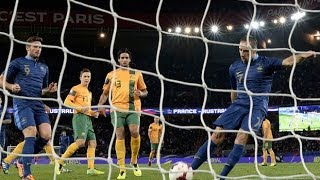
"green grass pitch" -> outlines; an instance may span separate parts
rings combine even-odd
[[[267,176],[271,176],[270,180],[271,179],[276,179],[277,176],[287,176],[292,175],[307,174],[303,167],[301,163],[279,163],[276,167],[263,166],[265,167],[258,166],[259,170],[262,174]],[[107,179],[108,175],[108,165],[96,165],[97,168],[106,172],[105,175],[94,176],[90,176],[86,175],[86,170],[87,166],[82,164],[83,165],[68,165],[66,166],[73,171],[69,173],[64,173],[58,176],[57,175],[57,180],[98,180]],[[252,175],[256,175],[256,177],[248,178],[244,179],[260,179],[253,163],[249,164],[242,163],[236,165],[229,175],[231,177]],[[54,165],[32,165],[32,171],[34,176],[36,180],[48,180],[53,178]],[[127,172],[127,178],[125,179],[132,180],[138,179],[149,180],[158,180],[162,179],[161,173],[156,170],[152,170],[142,170],[142,177],[135,177],[132,171],[128,169]],[[0,180],[12,180],[19,179],[17,174],[17,170],[14,166],[10,166],[9,174],[6,175],[1,172],[0,175]],[[311,172],[317,176],[320,176],[319,165],[318,163],[307,163],[306,165]],[[198,173],[194,174],[193,180],[200,180],[213,179],[210,173]],[[219,173],[223,169],[223,164],[214,164],[213,167],[215,171]],[[111,177],[111,179],[116,179],[119,170],[115,167],[113,167]],[[209,170],[208,164],[203,164],[200,170]],[[172,166],[170,164],[166,164],[161,167],[167,170]],[[313,179],[310,177],[301,177],[295,179]],[[156,168],[158,167],[154,164],[150,168]],[[142,168],[148,167],[144,165],[139,166]],[[168,179],[168,174],[165,175],[166,179]]]

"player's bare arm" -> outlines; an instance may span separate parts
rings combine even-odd
[[[3,84],[5,85],[5,89],[12,91],[14,93],[18,93],[21,89],[20,85],[18,84],[14,84],[8,83],[5,79],[4,81],[4,76],[2,75],[0,75],[0,87],[3,88]]]
[[[45,104],[44,105],[45,111],[46,113],[50,113],[51,108]]]
[[[104,90],[99,99],[99,101],[98,105],[101,106],[105,104],[108,98],[109,91]],[[99,107],[98,110],[99,113],[105,117],[106,117],[105,110],[105,108],[103,107]]]
[[[296,62],[297,64],[313,56],[314,57],[316,57],[316,53],[313,51],[308,51],[308,52],[295,55],[296,59]],[[292,66],[294,63],[294,56],[292,56],[294,55],[290,56],[283,60],[282,63],[283,66]]]
[[[151,125],[149,125],[148,134],[148,136],[151,142],[151,133],[152,129]]]

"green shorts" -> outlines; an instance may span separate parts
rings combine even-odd
[[[159,143],[158,145],[158,143],[154,144],[156,143],[151,143],[151,150],[153,151],[157,151]]]
[[[87,115],[79,113],[80,114],[74,114],[73,116],[72,123],[74,131],[74,139],[83,139],[87,141],[90,140],[96,140],[96,138],[94,130],[92,124],[91,117],[90,117]]]
[[[265,149],[271,149],[272,147],[272,141],[264,141],[262,148]]]
[[[111,119],[111,121],[113,126],[117,125],[115,126],[118,127],[116,128],[123,127],[126,125],[135,124],[139,126],[140,124],[140,118],[139,114],[130,112],[120,112],[114,111],[110,113]],[[115,114],[117,115],[117,124],[114,123],[116,123]]]

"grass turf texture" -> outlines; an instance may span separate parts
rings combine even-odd
[[[69,173],[64,173],[56,177],[59,180],[84,180],[82,179],[90,180],[107,179],[108,175],[108,165],[96,165],[96,168],[105,172],[105,175],[98,175],[94,176],[86,175],[87,166],[82,164],[83,165],[74,165],[70,164],[66,166],[73,171]],[[301,163],[279,163],[276,167],[263,166],[265,167],[258,166],[261,173],[267,176],[272,176],[272,179],[277,179],[274,177],[281,176],[285,176],[301,174],[307,174],[303,167]],[[256,177],[248,178],[244,179],[260,179],[257,172],[256,172],[254,164],[248,164],[242,163],[235,166],[235,167],[229,175],[233,177],[239,176],[256,175]],[[44,180],[53,179],[54,165],[32,165],[32,170],[34,177],[38,180]],[[132,170],[128,169],[127,172],[127,179],[144,179],[148,180],[150,179],[155,180],[162,179],[161,173],[156,170],[142,170],[142,177],[134,177]],[[19,179],[17,174],[17,170],[12,164],[9,171],[9,174],[5,175],[2,171],[0,174],[0,180],[12,180]],[[320,176],[319,165],[318,163],[305,163],[309,170],[317,176]],[[194,180],[213,179],[211,175],[212,174],[199,172],[194,174],[193,178]],[[223,164],[214,164],[213,167],[215,171],[219,173],[223,169]],[[111,175],[111,179],[115,179],[120,171],[115,167],[114,167]],[[204,170],[209,170],[208,164],[205,164],[199,169]],[[166,164],[162,166],[165,170],[169,170],[171,166],[170,164]],[[301,177],[295,179],[313,179],[310,177]],[[150,168],[158,168],[154,163]],[[141,168],[149,167],[145,165],[140,165]],[[168,174],[166,174],[166,179],[168,179]]]

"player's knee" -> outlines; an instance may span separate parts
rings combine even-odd
[[[35,137],[37,133],[37,130],[35,126],[28,126],[30,127],[25,127],[27,128],[23,129],[23,133],[25,137]]]
[[[130,130],[131,137],[136,138],[139,136],[139,131],[137,130]]]
[[[116,136],[118,140],[123,140],[125,136],[124,129],[125,128],[117,128],[116,131]]]
[[[88,143],[88,146],[91,148],[96,148],[97,144],[96,141],[92,140],[91,139]]]
[[[211,137],[211,139],[214,143],[218,145],[219,144],[221,144],[224,139],[224,134],[223,133],[215,132],[214,132]]]
[[[85,140],[83,139],[78,139],[77,138],[76,143],[78,146],[79,147],[84,147],[85,145]]]
[[[236,144],[240,144],[245,145],[247,143],[248,135],[244,133],[238,133],[237,137],[236,138],[234,143]]]
[[[51,138],[51,133],[46,133],[42,135],[41,134],[41,138],[42,138],[48,141],[48,143]]]

